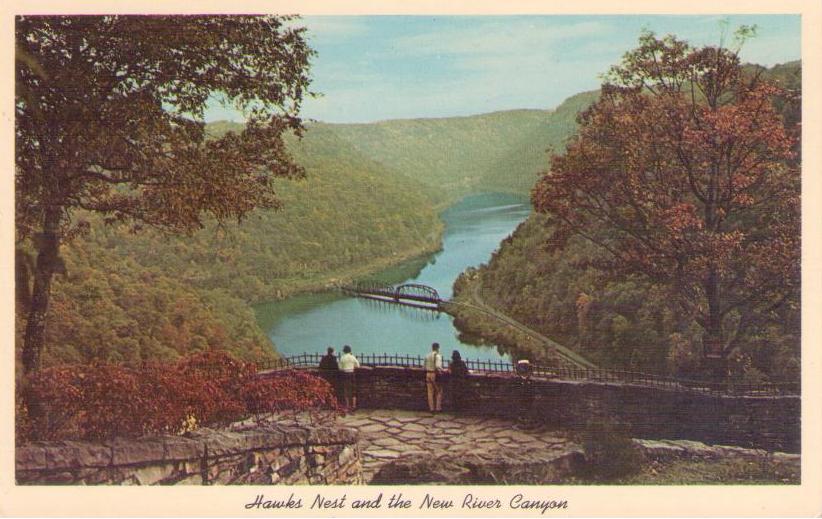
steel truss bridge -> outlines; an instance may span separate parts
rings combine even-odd
[[[369,281],[341,287],[344,293],[357,297],[382,302],[402,305],[426,310],[443,311],[443,307],[448,301],[441,298],[436,289],[422,284],[406,284],[395,286],[383,283]]]

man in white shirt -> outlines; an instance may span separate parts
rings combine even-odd
[[[432,412],[437,412],[441,411],[442,395],[442,389],[438,379],[438,375],[442,370],[442,358],[439,352],[439,343],[432,343],[432,351],[425,357],[424,364],[426,375],[426,385],[429,410]]]
[[[351,410],[356,409],[357,401],[355,383],[355,369],[361,365],[356,358],[351,352],[351,346],[345,345],[343,349],[343,354],[340,358],[338,363],[341,376],[343,395],[346,408]]]

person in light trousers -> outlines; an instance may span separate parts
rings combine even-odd
[[[343,354],[340,358],[338,363],[341,377],[344,404],[347,410],[353,410],[357,408],[357,398],[355,374],[355,369],[360,367],[360,363],[352,353],[350,345],[345,345],[343,349]]]
[[[429,411],[433,412],[437,412],[441,411],[442,399],[442,387],[438,378],[442,370],[442,358],[439,352],[439,343],[432,343],[432,350],[425,358],[424,363]]]

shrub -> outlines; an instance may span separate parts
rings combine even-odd
[[[17,441],[72,439],[102,440],[117,437],[136,437],[150,434],[186,432],[199,425],[222,426],[249,416],[290,410],[301,411],[316,409],[337,410],[337,404],[330,385],[321,378],[295,371],[284,372],[263,378],[257,375],[256,366],[238,360],[224,352],[210,351],[189,355],[170,365],[149,364],[137,369],[114,364],[70,365],[40,370],[24,380],[17,401]]]
[[[263,413],[287,410],[303,410],[336,408],[337,403],[332,386],[325,379],[303,372],[293,371],[276,373],[268,378],[258,380],[252,384],[246,384],[243,390],[243,396],[248,411],[254,413]]]
[[[643,456],[633,443],[629,428],[612,417],[603,413],[593,410],[584,428],[579,434],[579,440],[584,450],[585,456],[584,476],[594,480],[609,480],[629,475],[640,471],[643,461]]]
[[[31,439],[48,440],[60,439],[64,437],[75,437],[79,435],[81,414],[83,410],[82,399],[83,393],[79,366],[62,366],[36,372],[23,380],[20,389],[17,393],[18,399],[17,406],[19,419],[26,420],[26,425],[18,424],[17,430],[18,434],[29,434]],[[29,438],[24,436],[16,441],[25,441]]]

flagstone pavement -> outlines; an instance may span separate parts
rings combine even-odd
[[[359,410],[339,418],[338,424],[359,430],[363,461],[364,478],[367,483],[383,465],[396,459],[420,456],[447,457],[451,458],[469,455],[492,459],[505,452],[527,452],[531,455],[544,454],[556,454],[566,451],[570,441],[556,432],[541,428],[522,429],[514,422],[490,418],[449,414],[380,409],[376,410]]]

